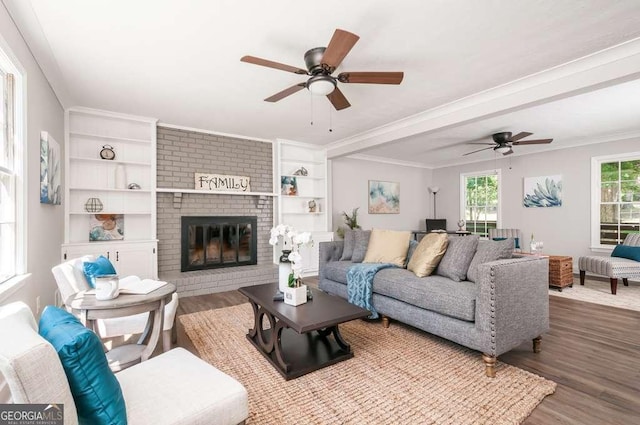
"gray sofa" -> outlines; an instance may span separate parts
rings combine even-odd
[[[385,269],[378,272],[373,282],[373,306],[383,318],[383,326],[388,327],[391,318],[481,352],[487,377],[494,377],[496,357],[518,346],[526,340],[533,340],[533,352],[540,352],[540,336],[549,330],[548,259],[539,257],[527,257],[494,261],[479,265],[476,282],[464,281],[459,282],[437,275],[419,278],[406,269],[398,268]],[[346,273],[353,263],[349,261],[340,261],[343,249],[343,241],[319,243],[319,288],[326,292],[347,298]]]

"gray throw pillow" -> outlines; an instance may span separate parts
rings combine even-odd
[[[512,258],[514,249],[514,238],[507,238],[507,239],[500,241],[485,240],[479,241],[476,252],[470,265],[467,274],[467,280],[473,282],[477,282],[478,278],[478,269],[480,264],[493,261]]]
[[[479,239],[479,235],[471,235],[467,236],[453,236],[448,238],[449,242],[446,252],[439,264],[435,274],[449,278],[455,281],[461,281],[466,280],[467,271],[476,251]]]
[[[405,266],[404,267],[406,268],[418,245],[420,245],[418,241],[411,239],[413,240],[410,240]]]
[[[360,263],[364,260],[367,250],[371,233],[370,229],[366,231],[358,230],[354,232],[355,234],[355,242],[353,251],[351,261],[355,263]]]
[[[341,261],[351,260],[354,248],[355,242],[355,234],[356,232],[352,229],[344,229],[344,244],[343,253],[340,260]]]

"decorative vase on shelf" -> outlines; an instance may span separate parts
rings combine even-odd
[[[288,257],[292,250],[283,250],[281,256],[279,260],[279,290],[284,293],[287,287],[288,288],[289,277],[292,272],[292,266],[290,261]]]
[[[118,189],[125,189],[127,188],[127,184],[126,171],[125,166],[122,164],[117,164],[116,168],[115,169],[115,188]]]

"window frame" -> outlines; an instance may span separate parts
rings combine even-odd
[[[488,170],[460,173],[460,194],[459,215],[462,219],[466,217],[466,202],[467,198],[466,187],[466,178],[471,177],[496,176],[497,178],[498,191],[497,196],[497,205],[496,209],[497,215],[496,224],[496,228],[501,228],[501,221],[502,195],[501,168]]]
[[[26,129],[27,115],[26,94],[27,84],[26,73],[4,39],[0,36],[0,67],[4,72],[13,76],[13,112],[14,116],[13,123],[13,171],[14,180],[13,184],[14,196],[14,232],[15,262],[14,275],[0,282],[0,299],[12,291],[15,285],[23,282],[27,272],[27,239],[26,228],[27,213],[26,209],[27,189],[26,179],[27,161],[27,152]]]
[[[590,218],[591,234],[591,243],[590,250],[598,252],[610,252],[614,249],[616,245],[606,245],[600,243],[600,215],[601,193],[601,164],[609,162],[618,162],[634,160],[640,160],[640,151],[635,152],[591,157],[591,214]]]

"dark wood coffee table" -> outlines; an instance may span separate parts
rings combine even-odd
[[[312,287],[313,299],[297,307],[286,304],[282,301],[274,301],[273,297],[277,290],[277,283],[240,288],[239,292],[248,297],[254,312],[254,327],[247,332],[247,338],[280,373],[286,380],[293,379],[316,370],[353,357],[350,345],[341,336],[338,325],[345,322],[369,316],[369,311],[354,305],[339,297],[327,294]],[[269,321],[269,328],[265,329],[264,317]],[[333,339],[328,337],[333,334]]]

